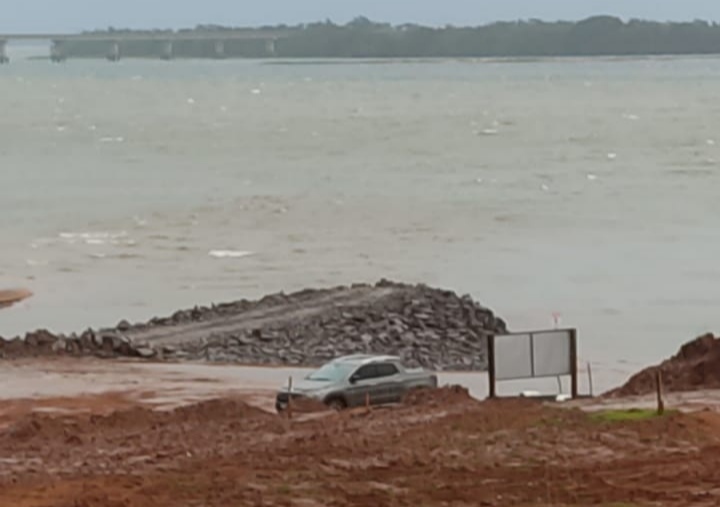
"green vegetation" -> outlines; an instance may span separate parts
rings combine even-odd
[[[667,411],[662,415],[658,415],[657,410],[645,409],[629,409],[625,410],[612,410],[590,413],[590,419],[600,422],[612,422],[635,421],[646,420],[661,417],[665,417],[677,413],[677,411]]]
[[[287,30],[292,32],[291,37],[277,41],[274,56],[289,58],[355,58],[511,57],[591,56],[710,54],[720,53],[720,24],[701,21],[677,23],[663,23],[639,20],[623,21],[615,17],[601,16],[578,22],[546,22],[538,20],[503,22],[477,27],[449,27],[435,28],[409,24],[397,26],[373,22],[362,16],[343,26],[329,21],[296,26],[283,25],[256,29],[259,33],[269,30]],[[226,57],[251,57],[260,58],[270,56],[264,41],[227,40],[223,51]],[[174,57],[210,58],[216,56],[214,40],[177,41],[174,45]],[[95,41],[65,42],[65,53],[69,56],[106,56],[109,43]],[[133,41],[122,44],[122,57],[157,57],[160,53],[158,41]],[[184,32],[216,32],[219,39],[234,28],[202,25]],[[132,32],[125,30],[110,29],[91,33],[112,35]],[[171,32],[158,30],[144,33],[158,35]]]
[[[281,495],[285,495],[286,496],[291,494],[292,490],[289,485],[285,484],[284,484],[277,487],[276,492]]]

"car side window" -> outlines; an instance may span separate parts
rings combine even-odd
[[[394,364],[390,363],[386,363],[377,365],[379,372],[379,377],[388,377],[398,374],[398,369]]]
[[[357,380],[365,380],[374,378],[379,377],[376,365],[366,365],[359,368],[353,376]]]

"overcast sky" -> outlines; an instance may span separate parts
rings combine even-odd
[[[412,22],[437,25],[448,23],[474,25],[500,20],[538,18],[547,20],[568,19],[579,19],[598,14],[610,14],[626,18],[638,18],[662,20],[682,20],[703,19],[720,21],[720,0],[258,0],[0,0],[0,32],[69,32],[111,26],[137,28],[169,28],[190,27],[202,23],[243,26],[284,23],[292,24],[329,18],[337,22],[344,22],[358,15],[363,15],[375,20],[397,23]]]

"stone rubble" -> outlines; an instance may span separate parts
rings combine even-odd
[[[338,356],[357,353],[398,355],[411,366],[420,366],[436,370],[481,371],[487,368],[487,335],[507,332],[505,322],[467,296],[461,297],[450,291],[431,288],[424,285],[406,285],[383,280],[374,286],[360,285],[319,290],[310,289],[292,294],[275,294],[254,302],[243,301],[179,311],[167,318],[156,318],[146,323],[133,325],[124,320],[112,329],[88,330],[79,335],[61,336],[42,330],[27,334],[24,339],[0,340],[0,358],[58,355],[89,355],[103,357],[133,357],[151,360],[201,360],[215,362],[263,365],[316,366]],[[152,340],[140,340],[133,337],[157,330],[182,330],[199,323],[208,323],[189,340],[178,343],[157,343]],[[214,331],[212,323],[240,317],[251,312],[253,319],[263,314],[262,325],[255,327],[242,326],[228,330],[227,325]],[[354,298],[354,292],[363,289],[363,298]],[[329,300],[331,304],[317,305],[319,300]],[[305,312],[304,308],[314,308],[315,312]],[[291,320],[283,318],[295,311]]]

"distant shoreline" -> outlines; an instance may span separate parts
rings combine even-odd
[[[291,26],[283,25],[254,28],[226,27],[215,25],[200,25],[194,28],[178,30],[141,30],[115,29],[88,31],[80,34],[59,36],[54,49],[56,58],[103,57],[121,58],[141,57],[170,59],[179,58],[283,58],[367,58],[372,59],[403,58],[536,58],[673,55],[720,55],[720,24],[706,21],[660,23],[635,19],[627,21],[611,16],[596,16],[577,22],[562,21],[547,22],[536,19],[494,23],[480,26],[455,26],[433,27],[411,24],[394,25],[375,22],[363,16],[342,25],[327,21]]]
[[[226,62],[248,62],[271,66],[324,66],[347,65],[398,65],[458,63],[467,64],[507,64],[556,62],[563,63],[577,63],[590,61],[613,62],[654,61],[671,61],[689,59],[699,59],[714,60],[720,58],[720,53],[703,54],[657,54],[613,55],[564,56],[530,57],[420,57],[416,58],[388,57],[375,58],[349,57],[305,58],[301,57],[272,59],[264,58],[231,58],[219,60],[210,58],[186,57],[177,57],[169,62],[178,61],[184,62],[199,61],[205,61],[221,63]],[[21,61],[51,61],[49,56],[35,55],[17,59]],[[159,61],[159,59],[149,56],[125,57],[124,60],[147,61]],[[105,60],[104,58],[88,56],[72,56],[70,60]]]

